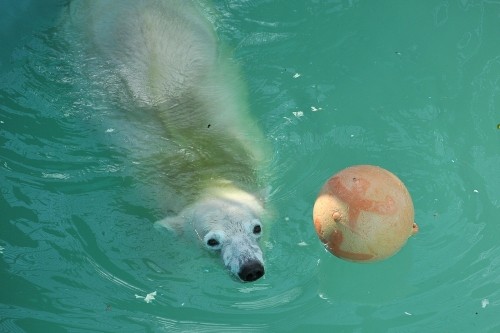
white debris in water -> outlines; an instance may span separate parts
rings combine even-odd
[[[300,246],[308,246],[308,244],[306,242],[302,241],[297,244]]]
[[[299,111],[295,112],[292,112],[295,117],[299,118],[303,116],[303,114],[304,116],[303,111]]]
[[[484,299],[481,301],[481,305],[483,309],[484,308],[489,305],[489,301],[488,299]]]
[[[135,295],[136,298],[140,298],[145,299],[143,300],[147,303],[153,302],[151,301],[154,300],[157,293],[156,291],[150,293],[145,296],[141,296],[136,294]]]
[[[302,75],[299,73],[295,73],[293,76],[294,79],[298,78]]]
[[[105,132],[107,133],[111,133],[115,131],[116,130],[112,128],[108,128]]]
[[[322,109],[323,108],[319,107],[318,108],[314,106],[311,106],[311,110],[312,112],[321,111]]]
[[[71,177],[67,174],[57,173],[43,173],[42,171],[42,177],[44,178],[55,179],[59,179],[61,180],[70,178]]]

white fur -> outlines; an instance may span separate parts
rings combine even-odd
[[[220,250],[225,265],[235,274],[242,276],[241,272],[263,264],[263,257],[257,241],[263,231],[261,219],[264,208],[261,200],[254,195],[259,189],[257,173],[268,155],[262,134],[247,113],[244,90],[234,67],[219,47],[211,24],[192,3],[186,0],[76,0],[71,3],[72,24],[88,41],[88,51],[103,59],[116,73],[128,93],[124,104],[134,103],[140,112],[153,112],[163,127],[170,144],[161,158],[168,187],[184,204],[176,216],[169,216],[156,224],[184,232],[190,231],[209,249]]]
[[[264,230],[260,219],[264,209],[259,199],[252,195],[236,188],[211,188],[197,201],[183,209],[181,213],[173,217],[168,217],[156,223],[157,226],[162,226],[182,233],[192,231],[197,238],[202,242],[207,249],[214,251],[220,250],[224,263],[232,273],[238,276],[242,266],[247,262],[256,261],[264,263],[262,252],[257,242]],[[209,239],[218,239],[219,245],[213,247],[206,244]],[[253,233],[254,226],[259,226],[262,230],[257,234]]]

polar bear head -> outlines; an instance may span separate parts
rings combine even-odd
[[[229,199],[217,198],[206,202],[204,206],[206,210],[200,214],[196,220],[198,227],[195,231],[206,248],[212,251],[220,251],[225,265],[230,271],[244,281],[253,281],[258,279],[264,275],[264,268],[262,252],[258,244],[258,240],[261,236],[263,229],[262,224],[259,218],[248,204]]]
[[[243,281],[254,281],[262,277],[265,271],[262,251],[258,243],[263,231],[263,226],[260,218],[263,212],[263,204],[257,197],[246,192],[235,188],[217,188],[206,192],[204,196],[194,203],[185,208],[178,216],[167,218],[157,223],[170,229],[187,231],[191,230],[207,250],[220,252],[226,267]]]

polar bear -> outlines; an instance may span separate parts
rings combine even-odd
[[[136,105],[137,112],[153,115],[161,125],[168,142],[168,148],[161,157],[169,189],[180,204],[173,208],[173,200],[164,204],[177,213],[158,221],[156,225],[187,234],[202,242],[207,249],[220,252],[225,266],[243,281],[255,281],[264,275],[264,259],[258,240],[263,232],[264,197],[258,194],[263,186],[258,175],[270,154],[263,136],[255,122],[249,115],[245,101],[246,97],[235,66],[228,60],[229,56],[219,44],[210,21],[199,7],[191,1],[167,0],[77,0],[70,4],[71,23],[88,43],[88,49],[114,71],[123,85],[127,98],[122,102]]]

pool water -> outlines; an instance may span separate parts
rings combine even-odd
[[[88,80],[79,52],[69,52],[71,40],[60,28],[61,1],[0,1],[0,282],[0,332],[210,332],[214,331],[303,332],[308,329],[323,332],[500,332],[500,119],[500,4],[494,1],[311,1],[217,1],[204,9],[214,15],[219,40],[233,48],[234,60],[240,65],[248,90],[251,110],[273,148],[270,207],[263,245],[266,262],[266,277],[254,282],[243,284],[229,275],[218,256],[209,254],[199,246],[152,227],[154,222],[163,217],[161,173],[158,163],[140,164],[143,147],[159,147],[162,136],[156,128],[127,133],[125,120],[115,116],[101,82]],[[412,196],[420,231],[391,259],[369,265],[342,261],[324,250],[312,226],[312,208],[319,189],[330,176],[349,165],[374,164],[392,171],[404,182]]]

